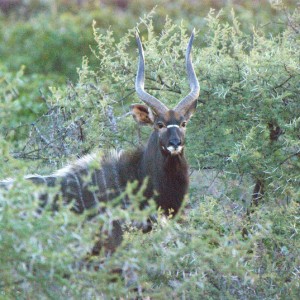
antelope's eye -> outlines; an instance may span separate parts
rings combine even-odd
[[[164,126],[165,128],[165,126],[163,122],[158,122],[157,125],[159,129],[162,129]]]
[[[184,127],[182,128],[186,127],[187,121],[186,123],[185,121],[181,123],[181,127]]]

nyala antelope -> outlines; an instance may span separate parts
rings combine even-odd
[[[174,109],[169,109],[164,104],[144,90],[145,73],[144,68],[144,53],[140,38],[136,33],[139,55],[139,59],[135,87],[138,96],[147,105],[137,104],[130,105],[133,117],[137,123],[152,126],[153,130],[145,147],[106,158],[101,158],[96,154],[87,156],[49,176],[42,176],[34,175],[25,177],[37,184],[44,184],[48,186],[59,186],[62,199],[67,203],[74,201],[73,211],[81,213],[86,209],[95,207],[98,202],[105,202],[111,200],[124,191],[128,182],[137,181],[139,187],[147,177],[147,184],[144,194],[146,199],[153,198],[166,215],[170,214],[174,215],[178,212],[184,197],[187,192],[189,183],[188,166],[184,153],[186,126],[196,107],[200,89],[198,81],[192,64],[191,51],[194,38],[194,30],[188,42],[186,53],[186,67],[191,92],[180,101]],[[112,230],[105,242],[99,242],[93,249],[93,254],[98,254],[103,245],[107,251],[113,251],[122,239],[122,230],[119,221],[114,221]],[[90,167],[99,161],[101,167],[95,169]]]

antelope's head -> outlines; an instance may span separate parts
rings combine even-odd
[[[188,44],[186,52],[186,66],[191,92],[181,100],[174,109],[169,109],[155,97],[147,93],[144,89],[144,81],[145,77],[144,66],[144,54],[142,45],[138,33],[136,36],[139,52],[139,62],[135,86],[136,91],[139,97],[146,105],[135,104],[131,106],[132,113],[134,118],[139,124],[150,125],[154,128],[158,135],[159,146],[161,151],[164,155],[172,155],[172,156],[181,154],[184,147],[185,132],[187,123],[192,115],[196,108],[198,95],[199,97],[200,88],[192,63],[191,56],[191,52],[194,36],[194,31],[193,31]]]

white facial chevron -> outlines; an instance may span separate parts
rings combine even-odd
[[[180,154],[183,148],[183,146],[178,146],[176,149],[174,146],[171,146],[167,147],[167,149],[170,153],[171,155],[175,155]]]

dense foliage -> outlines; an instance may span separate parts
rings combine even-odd
[[[44,20],[37,5],[34,18],[28,18],[27,28],[17,23],[5,32],[2,26],[0,36],[4,36],[15,58],[2,46],[0,82],[0,177],[13,177],[17,179],[9,191],[0,190],[0,297],[8,298],[124,298],[147,297],[155,299],[165,298],[202,299],[296,299],[300,292],[300,240],[299,236],[300,162],[300,67],[299,10],[289,10],[283,6],[256,12],[257,22],[271,22],[270,13],[282,17],[280,25],[271,27],[250,25],[253,12],[248,5],[236,6],[235,12],[226,7],[223,12],[210,11],[204,19],[195,13],[202,5],[186,1],[164,1],[172,17],[164,18],[162,6],[138,19],[129,18],[125,13],[142,16],[142,9],[148,5],[145,0],[140,7],[133,1],[126,2],[127,10],[118,12],[124,25],[120,26],[109,12],[117,12],[111,6],[104,6],[102,11],[93,14],[88,4],[76,17],[52,7],[59,18]],[[138,203],[143,200],[142,192],[132,195],[133,186],[129,185],[127,191],[133,206],[125,212],[114,202],[108,205],[106,213],[93,218],[89,217],[90,212],[80,216],[74,214],[65,206],[57,214],[47,209],[41,214],[37,214],[39,189],[30,185],[23,179],[23,175],[32,172],[49,173],[73,159],[97,148],[104,152],[109,148],[128,149],[144,141],[150,133],[150,128],[137,128],[128,113],[130,104],[139,101],[133,90],[138,56],[134,39],[136,29],[140,32],[146,55],[146,89],[172,108],[189,91],[184,66],[184,52],[192,26],[196,26],[196,37],[193,52],[193,62],[202,88],[197,111],[188,125],[187,155],[192,169],[190,194],[180,214],[173,220],[158,219],[150,233],[144,234],[130,225],[132,220],[144,221],[154,208],[142,212],[138,211]],[[123,245],[110,258],[90,258],[88,254],[101,227],[108,230],[112,220],[116,218],[129,221]],[[99,27],[99,21],[106,18],[112,26],[108,32]],[[90,18],[83,19],[89,14],[99,19],[88,33]],[[21,55],[22,49],[20,45],[27,35],[28,54]],[[77,71],[78,78],[75,82],[74,69],[78,65],[82,55],[86,55]],[[63,84],[62,73],[74,80]],[[60,28],[65,28],[59,38],[53,34]],[[181,22],[189,11],[192,17]],[[76,13],[76,5],[68,10]],[[46,91],[49,79],[52,87]],[[87,54],[90,43],[92,51]],[[3,18],[2,22],[11,22]]]

